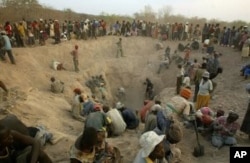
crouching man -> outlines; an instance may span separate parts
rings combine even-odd
[[[239,117],[239,115],[238,114],[234,112],[230,112],[228,116],[222,116],[218,118],[214,124],[214,132],[212,138],[212,145],[216,147],[220,148],[224,145],[231,145],[229,146],[236,145],[237,143],[237,141],[235,137],[234,136],[239,128],[240,128],[240,125],[236,121]]]
[[[64,89],[64,83],[62,81],[58,80],[55,79],[55,77],[51,77],[50,81],[51,79],[51,92],[56,93],[63,93]]]

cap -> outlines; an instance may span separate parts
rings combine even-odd
[[[203,77],[209,78],[210,75],[208,71],[205,71],[202,76]]]

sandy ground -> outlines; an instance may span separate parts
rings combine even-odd
[[[7,112],[17,115],[27,126],[43,125],[47,127],[56,137],[61,138],[58,143],[51,145],[46,145],[45,149],[54,162],[69,162],[68,151],[70,146],[82,131],[83,123],[77,121],[72,118],[70,113],[73,94],[72,90],[77,87],[83,89],[85,93],[90,95],[90,90],[83,84],[94,75],[103,75],[107,82],[107,91],[111,106],[115,102],[113,97],[117,88],[122,85],[127,91],[127,100],[125,104],[129,107],[139,111],[142,105],[145,87],[143,83],[146,77],[150,78],[155,86],[156,93],[167,99],[174,95],[175,80],[177,69],[176,65],[172,63],[168,70],[162,70],[161,74],[156,74],[159,64],[160,58],[164,53],[165,50],[155,50],[155,45],[158,41],[151,38],[139,37],[133,37],[123,38],[124,54],[127,56],[123,58],[116,58],[116,43],[119,37],[111,36],[107,36],[96,40],[78,41],[74,40],[63,42],[58,45],[52,45],[49,40],[47,45],[42,47],[16,48],[12,50],[16,59],[17,65],[0,62],[0,78],[6,83],[7,87],[19,87],[19,91],[25,92],[27,96],[27,100],[17,100],[16,104],[9,108]],[[240,53],[230,48],[222,47],[216,47],[216,50],[224,54],[220,59],[224,69],[223,74],[219,75],[215,80],[218,84],[214,98],[211,103],[211,107],[216,110],[221,105],[225,111],[234,110],[240,114],[239,122],[241,122],[246,110],[247,104],[247,95],[244,89],[244,85],[249,81],[244,79],[239,74],[240,67],[248,60],[241,60]],[[198,158],[193,157],[192,152],[196,143],[194,131],[190,129],[183,128],[184,132],[184,139],[177,145],[182,151],[182,163],[194,163],[199,162],[208,163],[212,162],[225,163],[229,162],[229,147],[224,147],[217,152],[206,139],[201,138],[201,144],[205,145],[205,156]],[[107,140],[112,144],[119,147],[124,157],[124,163],[132,162],[139,148],[138,139],[144,126],[141,123],[138,131],[131,130],[127,131],[121,136]],[[65,83],[65,93],[57,95],[50,93],[50,76],[54,76]],[[73,72],[73,64],[70,52],[73,48],[75,44],[79,44],[80,64],[80,73]],[[50,64],[53,59],[62,62],[67,70],[65,71],[56,71],[50,68]],[[247,136],[238,131],[237,138],[240,145],[249,146],[250,142],[247,140]],[[168,42],[163,42],[164,49],[168,46],[167,45],[171,47],[171,55],[177,46],[177,42]],[[196,58],[201,62],[202,53],[199,49],[198,51],[192,51],[191,58]],[[4,117],[4,113],[0,113],[0,118]]]

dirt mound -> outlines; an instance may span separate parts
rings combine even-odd
[[[111,36],[107,36],[96,40],[80,41],[73,40],[62,43],[58,45],[53,45],[49,43],[45,46],[39,47],[12,49],[18,65],[14,65],[0,62],[1,70],[1,78],[9,88],[19,86],[21,91],[28,95],[25,101],[19,100],[14,107],[8,109],[10,112],[18,116],[27,126],[44,125],[60,139],[59,143],[47,146],[46,150],[55,162],[68,162],[68,151],[70,146],[82,131],[84,123],[73,120],[70,114],[71,103],[73,96],[73,88],[80,87],[86,94],[91,95],[89,88],[84,83],[95,75],[102,75],[107,82],[106,89],[108,101],[111,106],[116,102],[114,96],[117,88],[122,86],[126,89],[127,95],[127,100],[126,105],[136,110],[140,109],[142,105],[145,88],[144,81],[148,76],[155,86],[155,92],[160,95],[164,103],[174,95],[177,66],[173,63],[168,70],[164,70],[159,74],[156,73],[158,69],[160,58],[162,56],[167,45],[171,47],[171,55],[177,47],[178,42],[163,42],[164,48],[157,51],[154,46],[158,41],[151,38],[139,37],[129,37],[123,38],[123,46],[125,57],[121,58],[116,58],[116,43],[119,37]],[[229,48],[227,49],[218,47],[218,50],[224,54],[221,60],[224,67],[224,72],[216,80],[218,84],[215,98],[212,102],[211,106],[215,108],[221,105],[227,110],[233,110],[238,111],[241,117],[244,115],[247,102],[247,98],[243,91],[243,87],[246,81],[240,81],[239,73],[239,68],[242,63],[238,53]],[[208,141],[202,140],[202,144],[206,145],[206,152],[205,156],[197,159],[191,155],[195,142],[195,136],[193,130],[184,129],[185,139],[178,146],[181,148],[183,156],[182,162],[210,162],[214,160],[217,162],[228,162],[229,158],[229,149],[226,147],[216,153]],[[138,139],[143,126],[141,123],[139,131],[127,131],[120,137],[107,139],[112,143],[119,146],[124,157],[124,162],[132,162],[137,152],[138,146]],[[53,94],[49,92],[51,75],[65,83],[65,90],[63,94]],[[73,62],[70,53],[76,43],[79,45],[79,64],[80,72],[76,74],[73,70]],[[67,71],[55,71],[50,66],[53,59],[63,63]],[[196,57],[199,61],[202,56],[201,51],[193,51],[191,57]],[[246,143],[243,135],[239,132],[238,137],[240,143]]]

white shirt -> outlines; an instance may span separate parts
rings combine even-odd
[[[184,87],[189,86],[190,86],[190,78],[191,77],[188,76],[184,77],[182,84],[183,82],[183,86],[186,86]]]
[[[185,76],[184,75],[185,71],[184,68],[179,69],[179,72],[177,73],[177,77]]]
[[[211,80],[206,81],[208,82],[203,83],[204,80],[202,79],[199,86],[199,90],[198,94],[201,95],[209,95],[209,91],[212,91],[213,90],[213,86]]]

